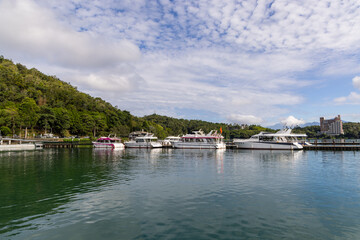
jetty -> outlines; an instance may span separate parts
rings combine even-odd
[[[23,150],[33,150],[44,147],[42,141],[29,139],[8,138],[4,138],[0,137],[0,151],[4,151]]]
[[[88,142],[74,141],[69,142],[59,141],[45,141],[47,142],[43,142],[43,147],[46,148],[68,148],[85,147],[93,147],[93,146],[92,142]]]
[[[360,145],[311,145],[307,146],[304,146],[303,150],[319,150],[336,151],[359,151],[360,149]]]

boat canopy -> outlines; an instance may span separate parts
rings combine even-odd
[[[115,138],[107,137],[101,137],[96,140],[98,141],[109,141],[120,140],[122,139],[118,138],[114,137]]]
[[[281,130],[275,133],[263,132],[259,132],[261,133],[251,136],[254,137],[305,137],[306,139],[307,135],[305,134],[300,134],[302,133],[297,134],[291,133],[291,129],[283,129],[285,130]]]
[[[216,130],[212,130],[207,134],[205,134],[201,129],[198,131],[193,131],[194,134],[187,134],[182,136],[181,138],[192,139],[196,138],[197,139],[220,139],[225,138],[220,134],[218,134]]]

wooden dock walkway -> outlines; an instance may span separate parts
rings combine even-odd
[[[50,142],[43,142],[43,147],[46,148],[73,148],[81,146],[84,147],[91,147],[93,146],[91,142],[81,142],[77,141],[71,142],[60,142],[62,141],[57,142],[53,141],[48,141]]]
[[[353,145],[345,144],[347,145],[341,144],[330,144],[332,145],[326,144],[328,145],[314,145],[304,146],[303,150],[318,150],[335,151],[359,151],[360,149],[360,145]]]
[[[359,151],[360,149],[360,144],[358,143],[323,143],[315,145],[317,144],[304,146],[303,150],[315,150],[315,151],[319,150],[330,151]],[[92,147],[92,143],[90,142],[81,142],[77,141],[71,142],[53,141],[49,141],[47,142],[43,142],[43,147],[46,148],[66,148],[87,147]],[[236,145],[231,142],[226,142],[226,148],[229,149],[236,149]]]

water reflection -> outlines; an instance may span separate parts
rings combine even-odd
[[[170,239],[174,238],[189,239],[209,238],[218,239],[323,239],[342,238],[357,239],[360,222],[360,198],[359,194],[360,174],[359,153],[343,152],[345,153],[295,151],[233,150],[159,149],[127,149],[119,151],[92,149],[49,149],[41,152],[7,153],[0,153],[0,238],[34,239]]]
[[[125,151],[125,149],[117,149],[99,148],[94,148],[92,152],[93,152],[93,156],[97,157],[101,157],[105,156],[107,157],[111,156],[114,160],[114,158],[122,157],[124,155]]]
[[[243,153],[248,153],[254,159],[258,159],[262,161],[296,161],[302,158],[304,152],[300,150],[300,151],[279,150],[241,150],[238,152]]]
[[[118,160],[124,154],[120,152],[108,152],[92,151],[92,149],[45,149],[40,151],[8,152],[4,152],[0,153],[0,217],[0,234],[20,227],[27,218],[32,216],[32,219],[40,217],[44,214],[53,214],[57,212],[58,207],[69,202],[79,194],[97,190],[102,186],[114,180],[117,176],[112,175],[114,165],[108,163]]]
[[[185,159],[195,159],[199,160],[204,159],[216,159],[223,158],[225,151],[226,153],[225,149],[173,149],[173,150],[175,154],[180,156]]]

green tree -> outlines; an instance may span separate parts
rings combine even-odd
[[[11,129],[6,126],[1,126],[0,129],[0,136],[7,136],[11,133]]]
[[[38,112],[39,108],[36,103],[34,99],[26,97],[27,98],[24,98],[20,105],[19,109],[20,111],[21,122],[25,127],[25,138],[27,138],[27,130],[29,126],[33,132],[33,126],[37,123],[37,122],[39,118]]]
[[[67,131],[70,127],[70,120],[69,111],[68,113],[67,109],[63,108],[59,107],[61,108],[55,108],[53,109],[55,117],[55,122],[54,126],[55,132],[61,135],[61,136],[65,136],[67,132]]]
[[[93,118],[90,114],[86,113],[84,113],[81,115],[82,129],[82,133],[88,135],[92,135],[93,133],[93,129],[95,128],[96,124],[95,120]]]
[[[104,133],[106,131],[107,127],[106,117],[105,114],[101,113],[94,112],[93,114],[92,112],[92,117],[94,121],[93,132],[93,136],[94,138],[97,134],[97,132]]]
[[[0,110],[0,113],[2,125],[5,125],[11,129],[13,136],[15,135],[15,132],[17,124],[20,120],[20,116],[18,110],[15,106],[8,106],[4,109]]]

